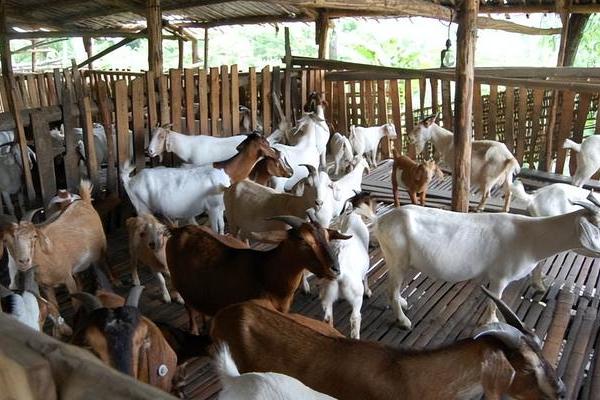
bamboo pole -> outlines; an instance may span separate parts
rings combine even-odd
[[[479,4],[478,0],[464,0],[461,5],[458,16],[456,81],[455,102],[454,145],[454,164],[452,198],[452,207],[453,211],[468,212],[469,206],[470,182],[471,155],[472,118],[474,75],[474,60],[477,28],[476,21]]]

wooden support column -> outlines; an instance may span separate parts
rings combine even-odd
[[[318,46],[318,58],[322,59],[326,59],[328,56],[328,35],[330,24],[329,18],[328,14],[326,10],[319,10],[318,16],[316,21],[315,30],[315,35],[316,43]]]
[[[31,71],[34,72],[35,72],[36,66],[36,44],[38,41],[37,39],[33,39],[31,42]]]
[[[149,71],[153,71],[155,77],[161,76],[163,69],[162,37],[162,15],[160,7],[160,0],[147,0],[147,25],[148,47],[148,65]]]
[[[183,40],[180,37],[178,40],[178,69],[183,69],[184,61],[184,48],[185,44]],[[181,29],[179,31],[181,34]]]
[[[208,28],[205,28],[204,31],[204,61],[203,59],[204,65],[203,67],[205,70],[208,69],[208,59],[209,41]]]
[[[6,0],[0,0],[0,57],[2,72],[6,93],[8,108],[12,115],[15,121],[16,131],[16,138],[19,144],[27,195],[30,204],[34,202],[36,196],[33,184],[30,166],[27,144],[20,112],[21,104],[16,104],[16,91],[11,58],[10,41],[7,36],[8,32],[8,27],[6,23]]]
[[[93,40],[91,36],[83,36],[82,38],[85,51],[87,55],[88,59],[91,59],[93,55]],[[88,67],[91,71],[93,69],[93,65],[91,61],[88,65]]]
[[[564,54],[563,66],[573,66],[579,45],[584,31],[591,14],[570,14],[569,21],[567,31],[568,31]]]
[[[454,144],[455,148],[452,197],[452,210],[462,212],[468,212],[469,208],[471,154],[472,120],[474,76],[474,60],[477,30],[476,21],[479,5],[479,0],[463,0],[459,10],[458,16],[456,82],[455,103]]]
[[[192,65],[193,63],[195,67],[197,63],[199,63],[198,45],[198,41],[195,37],[194,39],[191,39],[191,43]]]

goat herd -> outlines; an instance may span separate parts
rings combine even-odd
[[[106,261],[107,243],[100,218],[92,205],[91,184],[82,180],[78,196],[63,191],[51,206],[59,209],[41,224],[30,223],[31,212],[18,224],[4,217],[0,233],[9,256],[10,289],[2,288],[2,309],[35,330],[40,330],[48,317],[53,323],[53,334],[89,349],[106,364],[170,392],[179,354],[201,353],[196,316],[212,317],[210,331],[216,368],[223,386],[221,399],[333,399],[451,399],[478,398],[556,399],[564,397],[564,386],[542,354],[540,341],[500,299],[508,284],[533,272],[535,287],[545,289],[540,271],[533,271],[539,260],[568,249],[600,257],[600,199],[573,185],[554,184],[527,195],[521,183],[512,181],[520,166],[503,143],[485,140],[472,142],[472,181],[481,188],[482,198],[477,210],[483,210],[493,185],[504,185],[505,211],[509,211],[511,194],[526,202],[532,217],[500,213],[462,214],[410,204],[377,217],[369,194],[361,191],[362,174],[377,163],[377,148],[382,137],[396,138],[393,124],[369,128],[351,127],[349,138],[331,133],[324,119],[324,100],[314,92],[305,106],[306,113],[293,130],[284,123],[267,139],[256,133],[225,138],[181,135],[164,127],[155,128],[147,152],[152,158],[172,151],[184,164],[178,168],[152,167],[130,177],[133,168],[127,163],[121,167],[121,182],[138,215],[127,220],[133,286],[126,300],[111,292],[109,283],[95,294],[82,292],[76,274],[93,265],[97,274],[116,282]],[[490,301],[484,324],[468,338],[435,350],[403,351],[380,344],[359,340],[363,297],[371,297],[368,283],[370,224],[389,268],[389,300],[399,325],[410,330],[411,322],[404,313],[408,303],[401,295],[405,274],[411,267],[434,278],[452,282],[477,279],[489,282],[489,289],[483,288]],[[143,316],[137,306],[142,290],[137,270],[138,261],[150,267],[160,282],[163,301],[184,303],[189,315],[191,333],[178,333]],[[395,153],[392,179],[397,206],[397,186],[406,187],[413,203],[424,204],[428,184],[439,169],[432,160],[421,164]],[[435,116],[420,122],[409,136],[420,154],[429,140],[444,162],[453,165],[453,134],[437,125]],[[307,272],[317,276],[325,323],[289,312],[296,289],[310,290]],[[577,144],[566,142],[578,155],[579,168],[576,183],[582,185],[598,168],[596,137]],[[332,305],[340,297],[351,303],[350,340],[333,328]],[[77,311],[71,328],[61,316],[53,288],[65,284]],[[211,228],[197,225],[196,217],[206,212]],[[332,180],[326,171],[327,153],[335,162]],[[495,311],[499,309],[506,322],[498,322]],[[264,243],[251,248],[247,242]]]

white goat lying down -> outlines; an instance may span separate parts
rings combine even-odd
[[[479,187],[482,194],[481,200],[477,208],[478,211],[483,211],[488,198],[492,189],[495,185],[503,185],[505,198],[503,211],[507,212],[510,208],[511,193],[510,189],[513,179],[513,175],[519,173],[520,169],[518,162],[504,144],[496,141],[488,140],[473,140],[472,144],[471,167],[471,183]],[[454,167],[454,156],[453,133],[437,125],[436,116],[432,116],[419,123],[409,135],[410,139],[414,142],[417,154],[421,154],[428,140],[432,142],[440,156],[440,161],[444,161],[450,169]]]
[[[258,373],[253,372],[249,373],[240,374],[230,352],[229,348],[227,344],[220,344],[217,349],[214,359],[214,365],[222,385],[222,390],[219,395],[219,400],[324,400],[334,400],[334,398],[313,390],[298,380],[284,374],[268,372]]]
[[[374,232],[380,244],[389,272],[389,294],[393,309],[401,326],[410,329],[411,323],[402,310],[407,304],[400,294],[406,273],[411,267],[433,278],[451,282],[458,282],[477,278],[489,280],[491,292],[500,297],[508,284],[529,274],[539,261],[563,251],[582,248],[596,256],[600,256],[600,204],[594,197],[588,197],[595,203],[575,201],[582,209],[568,214],[551,217],[530,217],[505,213],[466,214],[410,205],[395,209],[380,217],[375,223]],[[487,321],[496,321],[495,307],[489,307]]]
[[[541,188],[530,194],[526,192],[523,185],[519,180],[513,183],[511,190],[514,196],[526,204],[529,215],[539,217],[554,216],[573,212],[581,208],[572,202],[583,201],[590,195],[595,197],[600,203],[600,196],[589,191],[572,185],[560,183],[552,184]],[[542,267],[537,267],[532,274],[532,283],[534,288],[538,291],[545,291],[546,287],[543,281],[542,272]],[[590,256],[591,255],[582,249],[574,250],[584,255]]]
[[[187,135],[176,132],[163,127],[157,127],[152,129],[152,138],[148,146],[148,153],[150,157],[154,157],[158,156],[162,162],[163,152],[173,152],[186,163],[190,163],[196,165],[204,165],[222,161],[229,159],[237,154],[237,146],[248,137],[245,135],[239,135],[228,137],[216,137],[205,135]]]
[[[577,153],[576,155],[577,165],[577,169],[572,179],[573,185],[581,187],[600,169],[600,136],[596,135],[592,135],[584,139],[580,145],[566,138],[562,148],[567,148]]]
[[[328,147],[329,152],[333,155],[335,165],[334,170],[334,175],[339,175],[344,169],[348,165],[352,162],[353,158],[353,151],[352,146],[348,138],[342,135],[338,131],[331,136]]]
[[[361,315],[361,309],[364,295],[371,297],[371,291],[368,286],[368,279],[367,274],[370,264],[369,251],[369,231],[361,216],[366,215],[372,219],[374,216],[371,209],[365,204],[361,204],[357,209],[353,209],[351,205],[346,213],[334,224],[334,229],[352,237],[347,240],[334,240],[331,245],[333,252],[337,257],[340,265],[340,274],[335,280],[322,280],[319,284],[320,290],[321,304],[325,314],[324,321],[329,322],[333,327],[333,303],[340,298],[344,298],[351,304],[352,310],[350,317],[350,338],[360,339]]]
[[[356,155],[362,156],[364,155],[373,167],[377,167],[377,152],[379,144],[382,138],[386,136],[390,139],[395,139],[397,136],[394,124],[388,123],[380,126],[368,127],[355,127],[353,124],[350,128],[350,136],[349,140]]]

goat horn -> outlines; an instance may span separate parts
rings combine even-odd
[[[23,220],[28,222],[32,222],[32,220],[36,213],[44,209],[41,207],[40,207],[26,212],[23,217]]]
[[[100,300],[95,296],[89,293],[85,292],[78,292],[73,294],[72,292],[71,297],[81,301],[85,309],[88,313],[104,307]]]
[[[600,201],[594,196],[594,192],[592,191],[591,190],[587,197],[587,200],[594,204],[595,206],[600,207]]]
[[[306,167],[309,172],[309,175],[314,176],[316,176],[317,170],[316,172],[316,168],[312,165],[308,164],[300,164],[298,165]]]
[[[285,223],[289,225],[294,229],[299,229],[301,225],[305,223],[306,222],[302,219],[298,217],[289,215],[283,215],[279,216],[275,216],[267,218],[267,220],[271,220],[280,221]]]
[[[571,204],[580,206],[589,211],[593,213],[597,213],[598,212],[598,208],[595,204],[591,204],[588,202],[581,201],[577,200],[570,200]]]
[[[518,348],[521,342],[523,335],[521,331],[514,327],[500,322],[496,322],[484,325],[475,330],[473,335],[473,339],[477,339],[484,336],[491,336],[496,338],[503,342],[508,347],[512,349]]]
[[[127,297],[126,303],[125,305],[137,308],[138,306],[140,297],[144,287],[143,285],[136,285],[131,288],[129,293]]]
[[[506,322],[513,327],[524,333],[529,333],[529,332],[523,323],[507,304],[482,285],[481,287],[483,291],[496,305],[502,314]]]

